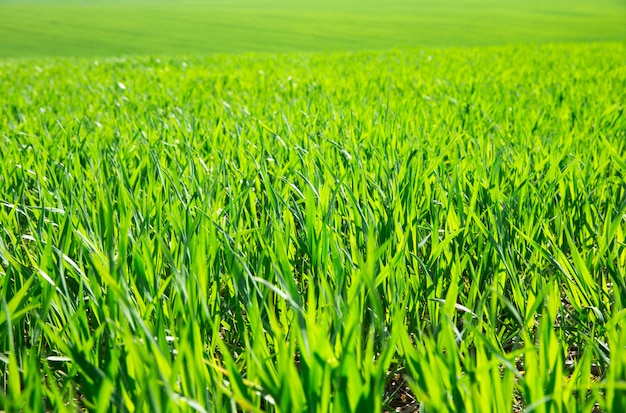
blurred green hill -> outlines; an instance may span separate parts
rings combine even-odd
[[[626,40],[626,2],[611,0],[584,1],[540,0],[525,1],[483,0],[419,0],[415,1],[397,0],[382,1],[328,0],[299,1],[279,0],[219,0],[215,1],[171,0],[167,1],[119,0],[44,0],[32,1],[0,0],[0,57],[53,56],[107,56],[141,54],[197,54],[263,51],[269,52],[379,49],[440,46],[471,46],[526,42],[552,42]]]

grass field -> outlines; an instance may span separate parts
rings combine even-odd
[[[39,59],[0,61],[0,314],[0,404],[8,411],[73,410],[84,407],[94,411],[378,411],[402,407],[410,411],[518,411],[553,412],[626,411],[626,240],[626,116],[626,44],[533,45],[326,54],[271,54],[182,58]]]
[[[0,411],[398,412],[625,412],[626,406],[626,6],[623,0],[511,0],[375,1],[193,0],[0,0]]]
[[[344,51],[443,46],[473,46],[533,42],[614,41],[626,39],[626,3],[621,0],[513,0],[509,1],[499,0],[391,0],[387,1],[325,0],[302,1],[280,0],[195,1],[189,0],[170,1],[56,0],[0,0],[0,57],[153,55],[158,54],[172,55],[247,52],[326,51]]]

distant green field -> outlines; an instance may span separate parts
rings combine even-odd
[[[396,0],[386,1],[325,0],[298,2],[285,0],[213,1],[71,1],[5,1],[0,1],[0,57],[51,56],[103,56],[137,54],[194,54],[264,51],[268,52],[381,49],[434,46],[468,46],[526,42],[602,41],[626,39],[626,3],[618,0],[578,1],[465,0],[417,1]]]

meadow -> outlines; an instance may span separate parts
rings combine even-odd
[[[626,284],[626,132],[624,109],[626,74],[624,43],[593,44],[434,49],[388,52],[271,54],[182,58],[43,59],[0,61],[0,96],[4,96],[0,118],[0,239],[2,403],[7,410],[182,411],[376,411],[401,407],[408,411],[544,411],[626,411]]]
[[[0,411],[299,412],[624,412],[626,405],[626,7],[621,1],[394,1],[387,3],[318,0],[310,2],[243,0],[232,1],[0,0]]]
[[[384,1],[366,0],[156,0],[0,0],[0,58],[53,56],[88,57],[165,54],[178,56],[188,54],[260,52],[345,51],[380,50],[393,48],[471,46],[540,42],[618,41],[626,39],[626,4],[621,0],[388,0]]]

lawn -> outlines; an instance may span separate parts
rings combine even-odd
[[[181,58],[43,59],[0,63],[0,96],[10,96],[2,102],[0,159],[0,273],[3,313],[0,323],[5,408],[119,410],[228,410],[235,407],[248,411],[372,411],[401,405],[431,411],[510,411],[532,406],[538,411],[589,411],[596,403],[605,411],[624,411],[626,368],[625,300],[626,122],[623,112],[626,78],[623,42],[592,45],[520,46],[393,52],[228,56]]]
[[[455,2],[444,3],[365,3],[209,2],[205,3],[37,2],[0,1],[0,40],[0,137],[0,411],[382,412],[626,412],[626,56],[622,2],[546,2]]]

